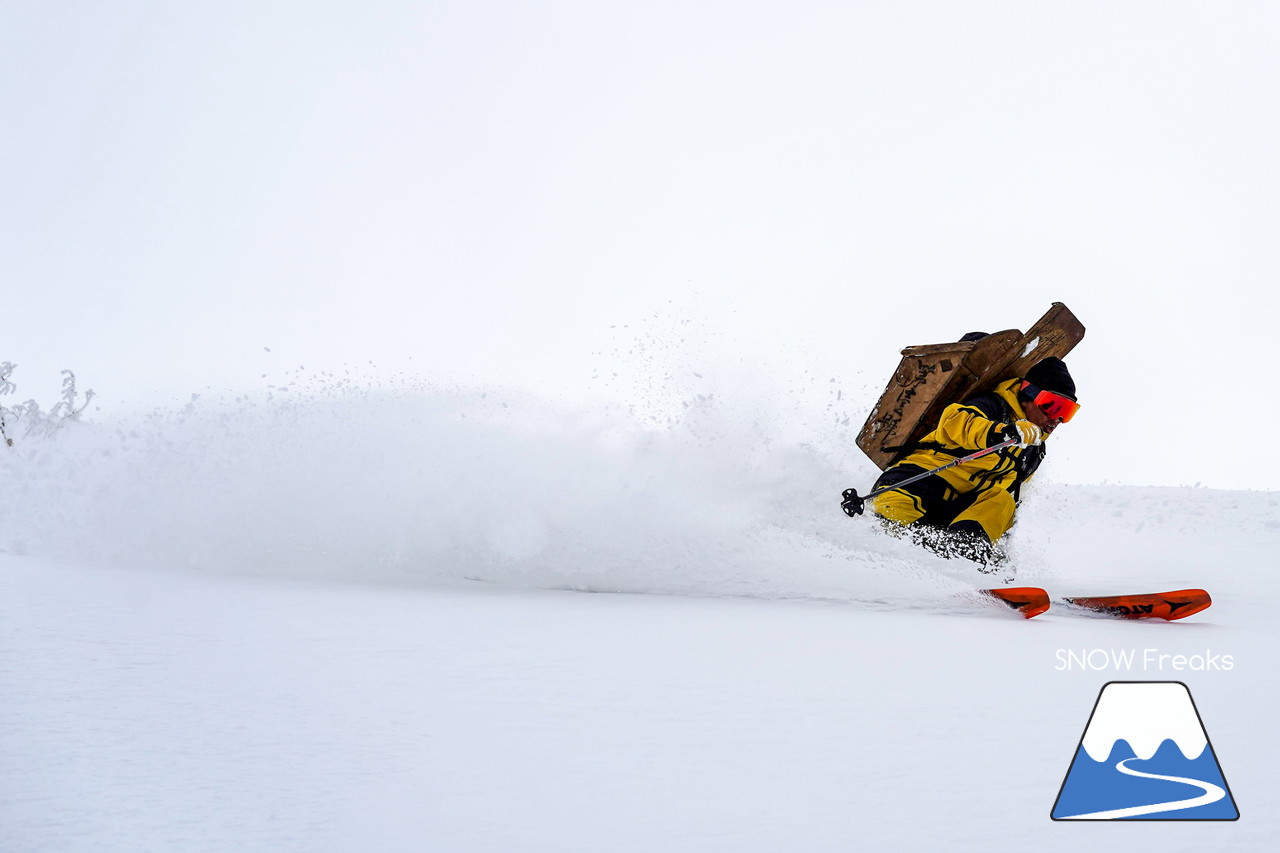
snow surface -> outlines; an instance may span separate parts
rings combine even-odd
[[[0,829],[3,850],[692,850],[1131,850],[1136,838],[1122,827],[1052,823],[1048,816],[1102,684],[1113,679],[1181,680],[1189,685],[1243,817],[1236,823],[1144,824],[1141,846],[1167,850],[1270,850],[1278,833],[1274,599],[1280,493],[1040,483],[1028,492],[1013,543],[1022,581],[1077,595],[1206,586],[1216,599],[1212,609],[1179,623],[1129,623],[1051,612],[1029,622],[967,593],[975,578],[838,510],[840,489],[869,483],[875,471],[851,449],[849,427],[813,429],[759,400],[692,399],[679,419],[663,421],[640,411],[572,410],[506,393],[418,387],[365,391],[334,383],[263,400],[195,401],[187,410],[112,424],[69,423],[50,438],[21,440],[0,455]],[[1060,670],[1061,651],[1137,650],[1134,670]],[[1140,671],[1145,648],[1169,655],[1231,657],[1232,669]]]

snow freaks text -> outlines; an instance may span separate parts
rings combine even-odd
[[[1137,649],[1058,649],[1055,654],[1055,671],[1108,671],[1179,672],[1232,671],[1236,664],[1232,655],[1215,653],[1210,650],[1193,654],[1166,654],[1155,648]]]

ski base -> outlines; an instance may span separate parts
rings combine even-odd
[[[1052,603],[1046,590],[1036,587],[1003,587],[978,590],[979,594],[1005,604],[1026,618],[1032,618],[1049,610]]]
[[[1175,591],[1146,594],[1082,597],[1065,597],[1061,600],[1070,607],[1123,619],[1159,619],[1174,621],[1203,611],[1213,604],[1208,592],[1202,589],[1184,589]]]

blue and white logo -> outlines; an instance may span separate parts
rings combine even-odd
[[[1109,682],[1102,689],[1050,816],[1055,820],[1102,820],[1125,819],[1172,820],[1236,820],[1240,816],[1188,688],[1182,682]]]

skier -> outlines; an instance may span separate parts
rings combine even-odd
[[[947,557],[964,557],[993,567],[1003,561],[1003,552],[994,546],[1012,526],[1021,488],[1037,470],[1045,455],[1044,442],[1058,426],[1070,420],[1079,408],[1074,381],[1061,358],[1045,358],[1028,370],[1025,377],[1005,380],[992,391],[946,407],[935,429],[910,449],[909,455],[884,471],[874,486],[879,490],[983,449],[1016,439],[1016,444],[873,498],[870,507],[892,533],[909,531],[919,543]]]

